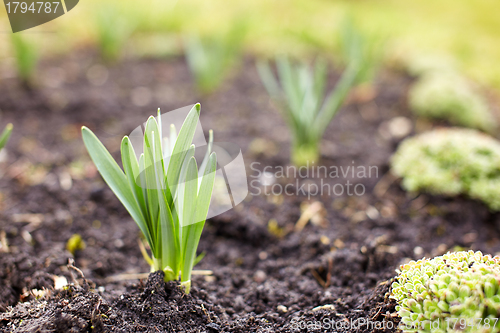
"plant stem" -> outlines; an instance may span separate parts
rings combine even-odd
[[[291,159],[293,164],[299,167],[302,166],[310,166],[313,162],[315,163],[319,161],[320,152],[319,151],[319,142],[315,142],[317,143],[293,144],[291,152]]]

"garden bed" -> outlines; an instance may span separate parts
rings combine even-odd
[[[180,58],[164,60],[128,60],[108,68],[98,64],[95,57],[86,52],[44,62],[39,71],[40,82],[32,89],[26,89],[14,79],[0,80],[2,123],[13,122],[15,130],[7,147],[8,157],[2,162],[0,231],[5,235],[0,254],[0,332],[279,332],[334,331],[325,324],[345,323],[338,332],[396,331],[349,324],[358,319],[386,323],[386,327],[395,327],[398,321],[393,304],[387,297],[395,269],[406,260],[438,255],[456,247],[469,248],[493,254],[500,250],[498,214],[491,214],[483,204],[460,197],[452,199],[405,193],[388,173],[390,157],[401,139],[390,120],[402,116],[411,120],[414,132],[430,128],[432,124],[414,121],[406,106],[406,93],[411,80],[403,74],[386,70],[379,74],[374,92],[358,89],[327,130],[322,149],[322,164],[329,168],[355,166],[374,167],[378,172],[370,177],[347,176],[299,179],[300,184],[360,184],[366,189],[363,196],[310,195],[295,188],[297,195],[251,195],[235,209],[207,221],[198,249],[207,253],[196,269],[212,269],[212,276],[194,276],[192,294],[184,296],[174,282],[164,284],[159,273],[142,280],[126,280],[123,274],[139,274],[150,270],[138,247],[139,229],[99,176],[83,146],[79,129],[83,125],[89,126],[117,158],[120,140],[160,106],[164,112],[198,102],[202,103],[201,122],[205,131],[213,127],[216,141],[232,141],[242,148],[250,182],[265,168],[270,172],[289,162],[289,138],[286,126],[261,84],[252,59],[247,59],[240,70],[211,96],[197,96],[185,62]],[[324,226],[308,223],[302,231],[293,230],[301,215],[301,203],[320,201],[326,210]],[[65,249],[66,243],[73,234],[80,234],[87,246],[73,255]],[[54,281],[62,276],[75,285],[53,292]],[[294,183],[296,179],[277,179],[277,184]],[[83,273],[68,266],[68,258]],[[332,87],[338,77],[333,75],[329,80]]]

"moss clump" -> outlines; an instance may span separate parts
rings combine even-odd
[[[401,184],[406,190],[414,192],[426,192],[438,195],[452,196],[463,194],[486,203],[492,211],[500,211],[500,143],[487,135],[471,129],[450,128],[433,130],[405,140],[400,146],[392,158],[392,172],[403,179]]]
[[[405,57],[402,64],[410,75],[417,77],[433,73],[453,73],[457,72],[457,65],[456,60],[452,57],[440,54],[414,54]]]
[[[423,259],[416,262],[412,261],[400,267],[397,278],[393,283],[391,297],[398,302],[397,310],[399,315],[402,319],[401,326],[403,332],[500,332],[500,320],[498,320],[500,313],[500,290],[499,286],[500,272],[500,258],[482,254],[481,252],[465,251],[461,252],[450,253],[431,259]]]
[[[411,87],[409,94],[409,101],[410,107],[415,114],[429,118],[446,120],[451,124],[480,129],[486,131],[491,131],[496,127],[496,123],[489,109],[487,102],[478,94],[474,91],[464,79],[457,75],[446,73],[436,73],[425,75]]]

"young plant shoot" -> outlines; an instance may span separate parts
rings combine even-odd
[[[35,45],[28,39],[24,36],[18,33],[13,33],[15,34],[11,34],[11,40],[14,52],[18,74],[23,83],[29,86],[31,80],[38,60],[38,54]]]
[[[321,61],[316,61],[313,71],[305,64],[293,66],[287,58],[278,58],[276,61],[280,85],[276,79],[269,65],[265,63],[258,63],[258,70],[262,81],[271,97],[281,109],[292,136],[291,159],[296,166],[304,166],[310,163],[318,161],[320,153],[319,148],[321,139],[327,127],[342,105],[350,90],[357,82],[360,70],[359,61],[352,61],[345,71],[333,91],[331,91],[325,99],[325,87],[327,79],[327,65]]]
[[[352,17],[347,16],[340,27],[339,42],[339,48],[342,64],[347,65],[354,59],[360,56],[364,61],[360,64],[358,82],[361,84],[371,84],[376,74],[377,69],[380,65],[383,54],[384,39],[375,34],[368,34],[360,29],[355,23]]]
[[[191,72],[196,82],[197,89],[203,94],[209,94],[219,87],[230,70],[237,62],[246,31],[246,25],[243,23],[237,23],[226,35],[214,38],[202,38],[197,35],[193,35],[186,39],[186,59]]]
[[[143,141],[143,152],[138,159],[128,136],[123,137],[121,148],[123,171],[95,135],[86,127],[82,128],[83,141],[93,161],[104,180],[122,203],[138,225],[151,249],[152,257],[145,256],[153,271],[162,270],[165,274],[165,281],[180,280],[187,294],[191,286],[191,274],[195,261],[198,244],[208,212],[215,178],[216,154],[211,152],[214,135],[210,132],[209,144],[203,161],[198,169],[195,157],[195,146],[192,142],[200,113],[200,104],[196,104],[189,112],[178,134],[174,125],[171,125],[169,138],[163,138],[160,115],[158,111],[158,122],[152,115],[145,125]]]
[[[101,55],[106,62],[116,62],[120,57],[128,38],[130,37],[135,29],[135,26],[133,20],[129,19],[129,12],[131,9],[126,6],[113,5],[108,2],[104,2],[100,7],[95,16],[95,24],[98,42]]]
[[[10,137],[12,132],[13,126],[11,123],[9,123],[0,135],[0,150],[2,150],[4,148],[8,141]]]

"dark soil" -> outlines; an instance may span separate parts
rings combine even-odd
[[[406,108],[406,91],[412,80],[402,74],[386,70],[380,74],[375,84],[375,94],[359,89],[351,97],[327,131],[322,149],[322,164],[329,167],[374,166],[379,172],[371,177],[300,178],[296,196],[264,194],[274,188],[250,187],[251,195],[235,209],[208,220],[199,247],[207,255],[195,269],[211,269],[213,276],[194,276],[192,293],[186,296],[175,282],[163,283],[162,273],[154,273],[146,280],[124,280],[122,275],[149,272],[138,247],[139,229],[98,175],[81,142],[80,126],[89,126],[117,158],[121,138],[141,123],[160,106],[164,112],[201,101],[203,129],[214,128],[216,141],[233,141],[243,149],[249,180],[259,180],[259,171],[288,164],[289,138],[286,126],[261,85],[252,60],[248,60],[213,96],[197,96],[184,59],[130,60],[105,68],[92,56],[84,52],[67,58],[47,61],[41,65],[32,89],[27,91],[14,77],[0,80],[1,123],[14,122],[14,132],[0,168],[3,174],[0,180],[0,332],[392,332],[397,324],[394,305],[389,298],[391,280],[398,265],[412,259],[441,254],[449,250],[470,248],[493,254],[500,250],[498,214],[491,214],[483,204],[463,198],[443,198],[424,195],[416,196],[405,193],[388,171],[390,157],[402,138],[392,135],[388,121],[401,115],[412,120],[414,134],[433,125],[415,121]],[[364,195],[315,195],[299,190],[301,185],[322,184],[363,184]],[[301,232],[293,229],[301,214],[301,204],[320,201],[326,213],[320,226],[309,222]],[[66,242],[74,234],[80,234],[86,246],[72,254],[66,250]],[[61,276],[71,284],[57,291],[53,285]],[[296,179],[279,178],[277,184],[295,183]],[[71,258],[83,275],[67,263]],[[332,75],[330,85],[334,85],[338,75]]]

